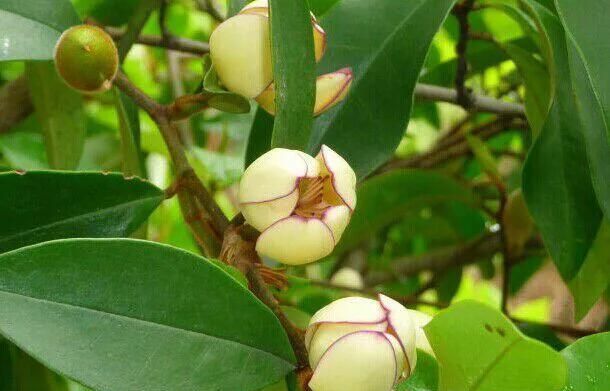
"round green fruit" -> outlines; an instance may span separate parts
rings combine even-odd
[[[57,72],[70,87],[85,93],[94,93],[106,91],[110,88],[118,70],[119,62],[117,49],[111,37],[103,29],[90,25],[79,25],[66,30],[61,36],[56,44],[54,58]]]

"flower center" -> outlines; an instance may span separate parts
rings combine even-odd
[[[300,181],[299,186],[299,198],[293,214],[307,218],[322,218],[325,210],[330,207],[342,204],[332,185],[331,177],[328,175],[311,178],[305,178]]]

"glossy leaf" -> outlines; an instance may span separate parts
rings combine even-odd
[[[607,391],[610,387],[610,373],[608,357],[608,352],[610,352],[610,333],[607,332],[594,335],[580,339],[566,348],[561,353],[567,362],[568,366],[568,380],[564,391]]]
[[[576,105],[575,109],[582,124],[581,131],[584,136],[593,185],[600,205],[606,216],[610,216],[610,154],[610,76],[607,71],[610,66],[610,58],[605,50],[599,48],[606,43],[610,34],[610,26],[608,22],[610,11],[607,3],[593,0],[585,0],[577,2],[562,0],[555,0],[557,11],[565,29],[565,38],[567,45],[570,70],[569,74]]]
[[[83,19],[89,17],[105,25],[120,26],[128,22],[129,19],[134,12],[140,0],[72,0],[73,3],[76,10]]]
[[[121,138],[122,156],[122,170],[125,175],[129,175],[144,176],[144,170],[140,144],[140,128],[139,111],[138,107],[133,100],[116,88],[113,89],[114,97],[114,103],[117,114],[118,122],[118,126]]]
[[[610,286],[610,223],[606,220],[602,224],[595,240],[582,266],[576,275],[568,284],[568,286],[574,298],[575,312],[575,317],[578,322],[585,316],[603,294]]]
[[[279,147],[304,150],[309,142],[313,123],[313,111],[315,100],[315,65],[311,15],[306,0],[270,0],[270,25],[272,49],[274,83],[276,94],[275,102],[276,110],[271,143],[272,148]]]
[[[53,58],[53,50],[58,39],[63,31],[72,26],[80,23],[80,19],[69,0],[39,0],[35,1],[9,0],[1,0],[0,5],[0,61],[27,60],[48,60]]]
[[[590,124],[584,123],[581,119],[577,109],[582,105],[575,98],[574,89],[581,89],[573,84],[571,79],[576,75],[570,65],[564,32],[558,18],[550,11],[532,0],[531,11],[540,21],[544,29],[542,33],[551,41],[553,52],[552,76],[556,86],[551,108],[542,130],[528,154],[523,173],[523,190],[529,209],[539,228],[545,243],[564,280],[570,281],[580,268],[597,233],[602,216],[592,184],[583,135]]]
[[[438,365],[435,359],[425,352],[418,350],[417,353],[417,362],[414,373],[406,380],[397,386],[397,391],[434,391],[438,390]]]
[[[434,318],[424,329],[438,360],[440,370],[439,391],[523,391],[559,391],[565,383],[567,370],[565,362],[559,354],[542,343],[523,336],[503,314],[483,304],[471,301],[462,301],[437,314]]]
[[[544,64],[531,53],[518,46],[509,44],[503,44],[502,47],[508,55],[514,62],[523,78],[526,89],[525,96],[525,107],[528,120],[531,124],[534,135],[537,136],[540,132],[543,126],[549,110],[551,91],[551,83],[549,74]]]
[[[291,370],[294,357],[287,338],[276,317],[245,288],[215,265],[193,254],[164,245],[127,239],[71,239],[48,242],[0,255],[0,332],[40,361],[61,373],[99,391],[115,391],[141,389],[153,391],[170,390],[257,390],[278,380]]]
[[[320,21],[327,34],[328,42],[326,53],[318,67],[318,73],[323,74],[348,66],[354,70],[354,79],[345,100],[316,119],[308,149],[311,154],[317,153],[321,144],[327,144],[349,161],[360,179],[365,177],[392,155],[404,134],[411,110],[413,91],[433,36],[440,27],[453,4],[454,0],[397,1],[393,0],[342,0],[332,7]],[[257,115],[262,120],[254,122],[250,137],[247,164],[259,156],[251,150],[261,153],[269,149],[271,131],[269,121]],[[365,19],[369,27],[361,28]]]
[[[462,203],[471,205],[475,203],[475,198],[471,191],[446,176],[433,172],[421,170],[399,170],[371,178],[360,186],[357,191],[358,204],[350,222],[338,246],[336,251],[340,252],[350,248],[383,227],[399,219],[408,212],[427,206],[432,206],[452,201],[458,201]]]
[[[23,174],[12,172],[0,174],[0,204],[5,205],[0,211],[0,220],[11,224],[0,224],[0,253],[13,249],[48,240],[72,237],[117,237],[126,236],[135,231],[164,198],[163,191],[149,183],[140,179],[126,179],[119,174],[85,173],[34,171]]]
[[[59,77],[52,62],[31,62],[26,65],[26,74],[29,85],[29,92],[36,111],[37,117],[42,127],[49,166],[54,169],[71,170],[76,169],[81,158],[84,146],[86,134],[86,119],[83,104],[83,100],[80,94],[66,85]]]

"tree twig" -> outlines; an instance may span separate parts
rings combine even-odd
[[[466,109],[471,109],[473,105],[473,102],[469,91],[465,85],[465,83],[468,73],[468,68],[467,49],[469,38],[469,32],[470,28],[468,18],[474,4],[474,0],[465,0],[453,7],[453,13],[458,20],[459,28],[459,37],[456,45],[457,67],[455,78],[456,97],[457,103]]]
[[[171,39],[165,39],[161,36],[157,36],[142,34],[137,38],[136,43],[144,45],[169,49],[199,56],[207,54],[209,51],[209,46],[207,43],[180,37],[171,36]],[[111,27],[105,27],[105,29],[112,38],[116,40],[120,40],[124,33],[122,29]]]
[[[197,0],[197,4],[200,10],[207,13],[214,19],[218,22],[221,22],[225,20],[225,17],[221,14],[216,5],[214,1],[215,0]]]
[[[0,90],[0,134],[9,131],[15,125],[30,115],[34,109],[29,94],[28,85],[25,76],[21,76],[16,79],[5,84]]]

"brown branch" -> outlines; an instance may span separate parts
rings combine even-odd
[[[197,4],[200,10],[207,13],[214,19],[218,22],[222,22],[226,19],[225,18],[220,12],[217,7],[214,1],[215,0],[197,0]]]
[[[5,84],[0,90],[0,134],[9,131],[15,125],[30,115],[34,109],[30,99],[27,81],[24,75],[18,78]]]
[[[601,331],[592,329],[584,329],[565,325],[550,323],[538,322],[520,319],[514,317],[510,317],[511,321],[518,325],[519,324],[525,324],[537,326],[547,327],[556,332],[570,336],[576,338],[584,337],[602,332]]]
[[[449,137],[441,139],[430,151],[408,158],[392,160],[377,170],[376,174],[380,174],[392,170],[406,168],[428,168],[435,167],[456,158],[471,154],[471,148],[465,138],[465,134],[456,134]],[[480,125],[472,129],[470,133],[477,136],[482,140],[486,140],[508,129],[522,129],[526,128],[526,123],[519,119],[502,117]]]
[[[465,85],[466,80],[468,73],[467,49],[469,40],[469,32],[470,28],[468,18],[474,4],[474,0],[465,0],[453,7],[453,14],[457,17],[459,28],[459,37],[456,45],[457,67],[455,78],[455,84],[457,95],[457,103],[466,109],[471,109],[473,105],[473,102],[470,96],[470,92]]]
[[[523,105],[504,101],[477,94],[470,94],[471,103],[471,107],[479,112],[487,112],[507,116],[512,116],[525,118],[525,110]],[[425,100],[437,101],[455,104],[460,104],[456,89],[452,89],[426,84],[420,83],[416,85],[414,96],[418,99]]]
[[[161,36],[157,36],[142,34],[137,38],[136,43],[144,45],[163,48],[192,54],[200,56],[209,53],[209,46],[207,43],[180,37],[171,36],[165,39]],[[105,27],[105,29],[112,38],[119,41],[124,33],[124,30],[112,27]]]
[[[246,276],[249,282],[249,288],[264,304],[272,310],[282,325],[286,332],[296,356],[299,369],[308,368],[308,354],[304,342],[304,337],[303,332],[296,327],[286,316],[283,312],[278,301],[272,293],[263,278],[257,265],[261,265],[261,261],[255,250],[255,242],[248,235],[247,230],[244,230],[244,226],[230,226],[225,233],[221,258],[224,262],[237,268]]]

